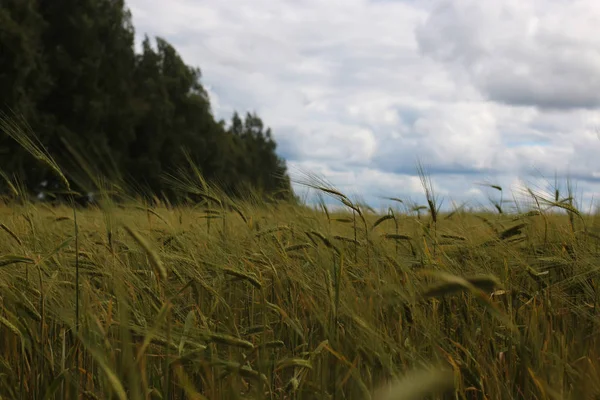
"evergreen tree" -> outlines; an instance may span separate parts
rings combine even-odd
[[[227,130],[223,121],[216,121],[212,114],[209,98],[200,81],[201,70],[186,65],[173,46],[161,38],[156,38],[156,49],[146,36],[141,53],[136,55],[134,48],[134,29],[131,23],[131,16],[122,0],[5,0],[0,5],[0,107],[5,112],[10,108],[24,116],[42,143],[60,164],[71,167],[71,179],[80,171],[70,165],[64,142],[86,157],[89,162],[100,169],[106,164],[121,172],[132,182],[154,193],[166,192],[166,186],[162,176],[185,164],[183,148],[189,152],[207,180],[217,183],[231,194],[241,195],[245,187],[249,186],[268,194],[290,187],[284,161],[278,157],[270,129],[266,129],[257,114],[247,114],[243,122],[237,113],[233,114],[231,127]],[[3,135],[0,139],[0,169],[9,173],[19,173],[31,190],[42,181],[53,181],[53,173],[33,160],[15,142]]]
[[[272,137],[272,132],[270,128],[265,129],[263,121],[254,113],[248,113],[243,122],[238,114],[234,113],[229,131],[236,139],[236,143],[239,149],[237,153],[237,174],[241,176],[255,188],[267,193],[271,193],[290,190],[290,184],[285,161],[276,155],[276,144]]]
[[[78,147],[88,156],[95,156],[95,161],[109,156],[119,164],[126,156],[127,145],[133,140],[134,125],[132,79],[135,68],[134,33],[130,16],[122,0],[54,0],[50,2],[39,1],[40,12],[47,24],[42,37],[47,66],[52,80],[52,88],[38,104],[38,110],[44,118],[44,143],[52,154],[60,155],[64,149],[61,138]]]
[[[45,64],[42,50],[41,35],[46,25],[38,10],[37,0],[5,0],[0,3],[0,111],[7,113],[16,113],[22,116],[33,127],[39,126],[40,118],[37,108],[37,104],[49,86],[50,80]],[[29,161],[26,152],[15,142],[5,135],[0,135],[0,168],[6,172],[13,173],[25,178],[35,175],[40,176],[40,168]]]

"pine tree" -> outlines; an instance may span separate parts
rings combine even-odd
[[[208,95],[201,83],[201,70],[186,64],[174,48],[164,39],[156,38],[156,48],[146,36],[140,54],[134,54],[134,31],[130,15],[123,0],[6,0],[0,4],[0,88],[0,109],[6,112],[10,108],[23,115],[45,147],[60,164],[68,167],[69,178],[76,180],[74,189],[86,188],[85,176],[66,149],[74,149],[102,174],[119,170],[130,183],[151,193],[169,192],[162,177],[187,163],[182,150],[187,150],[207,180],[217,183],[232,195],[242,195],[248,186],[268,194],[290,186],[284,161],[277,156],[275,143],[270,132],[256,114],[247,114],[243,121],[236,112],[232,118],[232,126],[227,130],[224,121],[214,120]],[[0,170],[20,174],[31,190],[42,181],[48,181],[51,187],[57,183],[51,171],[33,160],[12,140],[3,135],[0,139]]]

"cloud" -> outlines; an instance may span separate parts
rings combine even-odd
[[[600,39],[595,33],[600,16],[600,7],[592,1],[576,1],[550,0],[545,2],[513,0],[498,2],[484,2],[473,0],[443,0],[438,2],[425,21],[416,28],[417,39],[422,53],[444,63],[456,73],[470,80],[490,100],[518,106],[532,106],[549,109],[596,108],[600,103]]]
[[[200,67],[217,117],[228,120],[233,112],[256,111],[273,131],[280,153],[291,167],[320,172],[336,185],[379,205],[381,197],[422,197],[415,166],[418,159],[427,167],[440,194],[459,202],[468,199],[485,203],[489,194],[475,183],[485,181],[519,187],[519,177],[526,179],[569,174],[582,182],[586,200],[599,191],[600,165],[597,161],[600,93],[600,37],[594,31],[600,16],[600,4],[589,1],[548,0],[542,3],[531,0],[494,2],[470,0],[294,0],[214,1],[204,0],[128,0],[139,44],[144,34],[163,37],[173,44],[188,64]]]

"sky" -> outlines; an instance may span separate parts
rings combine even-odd
[[[557,177],[564,191],[567,176],[571,179],[583,207],[590,207],[600,193],[600,36],[597,29],[600,22],[600,2],[593,0],[241,0],[128,0],[139,45],[144,35],[162,37],[174,46],[187,64],[200,68],[216,118],[229,120],[234,110],[256,112],[273,131],[279,155],[286,159],[292,179],[300,179],[306,171],[322,176],[346,194],[359,197],[375,208],[387,205],[386,196],[422,202],[423,191],[416,167],[419,160],[431,178],[436,194],[442,198],[446,207],[460,204],[489,205],[488,196],[498,200],[499,192],[480,184],[489,183],[504,187],[503,198],[521,198],[524,186],[547,193]]]

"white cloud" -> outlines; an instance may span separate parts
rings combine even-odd
[[[596,33],[600,15],[600,7],[595,1],[579,1],[550,0],[542,2],[531,0],[510,0],[498,2],[485,2],[474,0],[440,0],[434,7],[426,21],[417,28],[417,36],[422,52],[447,64],[459,75],[466,75],[489,99],[515,105],[530,105],[545,108],[596,108],[600,103],[600,39]]]
[[[600,17],[600,4],[592,1],[535,0],[510,0],[486,3],[479,0],[431,0],[418,2],[398,0],[264,0],[244,1],[174,0],[168,3],[156,0],[129,0],[139,41],[144,33],[163,37],[173,44],[188,64],[200,67],[217,116],[228,120],[233,111],[256,111],[272,129],[280,150],[291,166],[306,168],[325,175],[330,181],[376,202],[379,196],[417,196],[421,189],[414,170],[417,158],[430,169],[439,193],[461,200],[473,197],[485,202],[487,193],[473,183],[488,180],[510,187],[520,177],[569,173],[584,182],[586,197],[600,191],[600,167],[597,156],[600,145],[595,129],[600,126],[600,37],[595,33]]]

